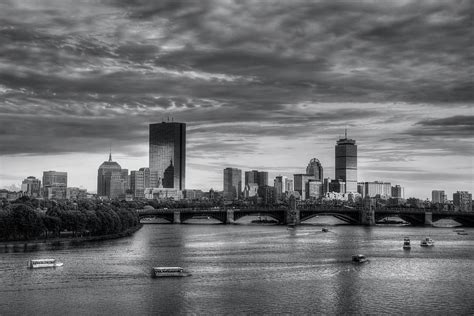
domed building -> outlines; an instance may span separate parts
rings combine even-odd
[[[108,161],[105,161],[99,166],[98,173],[97,195],[100,197],[107,197],[111,199],[119,197],[125,193],[126,188],[128,181],[125,177],[125,172],[128,178],[128,169],[122,169],[120,165],[116,162],[112,161],[112,157],[110,152]]]
[[[319,160],[315,158],[312,158],[309,163],[306,170],[306,174],[309,175],[314,176],[314,179],[318,181],[323,181],[323,168]]]

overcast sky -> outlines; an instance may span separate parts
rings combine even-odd
[[[404,186],[407,197],[431,198],[431,189],[445,189],[450,199],[454,190],[473,190],[474,124],[473,101],[474,47],[473,6],[471,1],[223,1],[150,1],[146,0],[0,1],[0,188],[18,184],[29,175],[41,178],[44,170],[68,171],[68,186],[82,186],[95,193],[98,166],[107,159],[110,146],[115,161],[132,171],[148,165],[148,125],[170,117],[187,124],[187,151],[186,188],[222,189],[222,168],[231,167],[269,171],[271,184],[277,174],[303,173],[311,157],[322,161],[325,177],[334,178],[334,144],[345,128],[358,145],[358,181],[387,181]]]

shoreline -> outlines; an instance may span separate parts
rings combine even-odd
[[[118,233],[98,236],[76,237],[62,237],[58,238],[30,240],[0,241],[0,246],[5,247],[12,246],[25,245],[41,245],[39,244],[48,245],[57,245],[63,243],[79,244],[80,243],[102,241],[122,238],[131,236],[143,227],[143,223],[139,223],[139,224],[122,232]]]

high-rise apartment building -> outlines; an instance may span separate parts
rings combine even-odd
[[[43,197],[49,199],[66,199],[67,187],[67,172],[47,171],[43,171]]]
[[[125,194],[127,188],[128,178],[128,170],[126,169],[122,170],[121,166],[116,162],[112,161],[112,157],[110,153],[108,161],[104,161],[98,168],[97,188],[97,195],[100,197],[107,197],[111,199],[118,198]]]
[[[399,185],[396,185],[391,187],[391,197],[394,198],[404,198],[404,188]]]
[[[132,192],[134,198],[139,198],[144,199],[145,197],[145,190],[146,188],[150,188],[150,172],[149,168],[140,168],[138,171],[134,171],[136,170],[130,172],[130,189]]]
[[[251,183],[255,183],[259,186],[263,186],[268,185],[268,172],[255,170],[251,170],[253,171],[246,171],[245,174],[245,185],[247,185]]]
[[[387,197],[385,198],[391,197],[392,192],[392,188],[391,183],[387,182],[383,182],[376,181],[372,182],[363,182],[359,183],[359,191],[361,187],[362,189],[363,190],[358,192],[364,197],[368,196],[369,197],[375,197],[378,195],[381,197]]]
[[[351,139],[347,139],[347,131],[345,137],[338,140],[335,149],[335,178],[341,180],[346,183],[346,192],[357,192],[357,148],[356,141]]]
[[[223,170],[224,193],[224,200],[233,200],[241,198],[242,190],[242,170],[235,168],[227,168]]]
[[[453,193],[453,203],[459,210],[460,211],[467,212],[471,212],[472,210],[472,194],[466,191],[458,191],[455,193]]]
[[[444,190],[432,190],[432,203],[444,203],[447,201],[447,197]]]
[[[323,182],[323,168],[319,160],[315,158],[312,158],[309,163],[306,169],[306,174],[309,175],[314,176],[314,178],[315,180]]]
[[[21,190],[24,194],[30,197],[40,197],[41,195],[41,181],[33,176],[28,177],[22,181]]]
[[[150,183],[151,187],[160,188],[158,187],[169,188],[173,188],[179,190],[185,190],[185,184],[186,148],[186,124],[173,122],[164,122],[149,125],[149,155]]]

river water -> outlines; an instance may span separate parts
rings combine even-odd
[[[290,230],[283,226],[233,225],[171,225],[146,225],[132,237],[79,245],[25,247],[0,247],[0,315],[179,315],[184,314],[213,315],[236,314],[406,314],[473,315],[474,308],[474,228],[465,229],[468,235],[459,235],[450,228],[418,228],[403,226],[386,226],[366,227],[341,225],[329,227],[329,232],[323,233],[320,226],[309,225]],[[150,268],[154,266],[183,266],[193,274],[189,277],[151,279]],[[65,263],[61,268],[28,270],[25,265],[29,258],[56,258]],[[371,262],[359,265],[351,263],[351,254],[364,253]],[[436,241],[433,248],[419,247],[419,240],[429,235]],[[412,238],[412,251],[403,251],[402,245],[404,235]]]

